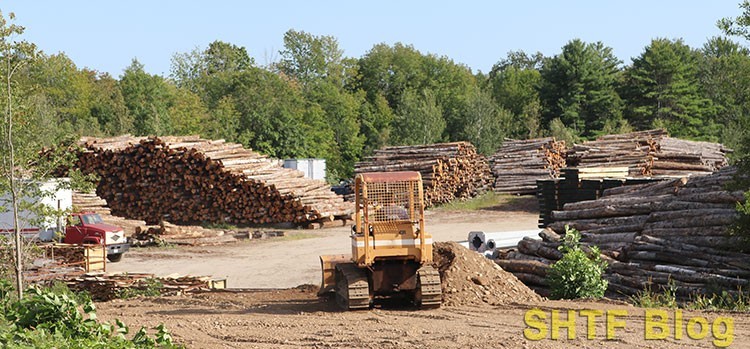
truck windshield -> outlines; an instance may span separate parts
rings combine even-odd
[[[83,215],[82,218],[85,224],[98,224],[103,223],[103,221],[99,214],[88,214],[87,215]]]

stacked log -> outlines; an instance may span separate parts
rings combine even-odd
[[[509,271],[524,273],[519,279],[527,278],[534,287],[545,287],[526,274],[546,275],[545,267],[562,257],[557,248],[567,225],[581,232],[583,246],[600,246],[602,255],[610,263],[605,275],[610,284],[610,293],[633,295],[644,289],[644,285],[650,284],[654,290],[677,286],[678,296],[687,297],[696,293],[707,293],[717,286],[731,293],[742,287],[746,288],[750,274],[750,254],[733,252],[740,241],[738,237],[730,235],[728,230],[737,217],[736,204],[744,201],[743,191],[726,190],[726,185],[732,180],[735,170],[728,167],[712,175],[685,177],[643,185],[619,187],[605,190],[601,199],[566,204],[563,210],[551,212],[554,221],[542,235],[543,241],[534,240],[522,241],[515,252],[498,255],[505,262],[497,262]],[[530,269],[530,264],[538,264],[538,268]]]
[[[566,146],[564,141],[557,141],[551,137],[545,138],[522,140],[505,140],[499,150],[490,158],[491,167],[495,178],[494,185],[494,191],[499,193],[518,194],[533,194],[536,190],[536,180],[541,179],[557,178],[560,173],[560,169],[566,167]]]
[[[156,277],[152,274],[126,273],[128,274],[102,275],[86,275],[70,277],[64,280],[70,289],[78,292],[85,291],[90,294],[93,300],[100,301],[107,301],[125,296],[127,290],[131,290],[131,294],[138,294],[138,291],[146,291],[157,292],[163,296],[188,293],[193,291],[204,290],[212,288],[211,278],[202,276]]]
[[[608,135],[600,137],[594,141],[588,141],[572,146],[567,155],[569,166],[584,167],[628,166],[631,176],[680,176],[702,174],[709,174],[728,165],[726,154],[732,151],[717,143],[683,140],[669,137],[666,130],[659,129],[616,135]]]
[[[482,193],[488,189],[493,179],[485,157],[477,153],[476,149],[471,143],[465,142],[448,143],[408,146],[394,146],[376,150],[373,155],[355,164],[355,173],[376,172],[414,171],[421,172],[424,185],[425,203],[428,206],[445,203],[458,199],[470,198]]]
[[[240,144],[228,143],[223,140],[205,140],[197,136],[177,137],[134,137],[127,135],[113,138],[82,138],[80,143],[86,150],[80,154],[76,165],[84,173],[96,173],[101,179],[97,187],[97,194],[106,200],[113,214],[154,224],[164,220],[180,224],[202,222],[243,224],[294,223],[299,225],[345,217],[352,213],[354,207],[332,192],[324,181],[305,178],[302,172],[282,167],[278,161],[244,148]]]

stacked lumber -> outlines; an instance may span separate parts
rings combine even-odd
[[[94,301],[106,301],[123,297],[125,290],[136,291],[132,293],[137,295],[137,291],[142,291],[148,290],[157,291],[162,295],[184,294],[192,291],[210,289],[211,287],[211,278],[203,276],[156,277],[152,274],[138,273],[128,273],[111,275],[101,274],[89,274],[67,278],[65,281],[70,289],[78,292],[85,291],[89,293]]]
[[[147,225],[145,221],[129,219],[117,216],[111,214],[111,211],[107,205],[107,201],[101,198],[94,193],[86,193],[77,191],[73,191],[72,198],[73,205],[76,210],[86,212],[94,212],[99,214],[106,223],[118,226],[123,228],[125,235],[129,237],[134,235],[138,231],[142,229]]]
[[[85,173],[96,173],[101,179],[97,187],[97,194],[106,200],[114,215],[143,220],[152,225],[164,220],[180,224],[203,222],[243,224],[292,223],[300,225],[350,216],[353,211],[353,206],[334,193],[324,181],[305,178],[301,171],[283,168],[279,161],[244,148],[240,144],[228,143],[223,140],[205,140],[197,136],[175,137],[134,137],[128,135],[111,138],[82,138],[79,143],[85,150],[79,156],[76,166]]]
[[[548,266],[563,256],[557,249],[566,226],[577,229],[582,235],[581,241],[584,246],[599,246],[603,257],[611,264],[604,275],[610,284],[609,292],[631,296],[644,289],[644,285],[650,284],[654,290],[667,287],[671,284],[678,288],[678,296],[687,297],[692,294],[709,292],[717,286],[731,293],[747,286],[750,275],[750,254],[733,252],[732,246],[737,246],[740,238],[729,235],[729,228],[737,217],[736,204],[744,201],[743,192],[725,189],[736,171],[728,167],[711,175],[685,177],[641,185],[617,187],[605,190],[601,199],[564,204],[564,209],[552,212],[553,223],[540,234],[542,241],[527,239],[518,244],[517,250],[500,254],[498,263],[535,287],[545,287],[543,279]]]
[[[659,129],[616,135],[608,135],[600,137],[596,140],[574,145],[567,153],[568,166],[582,167],[625,166],[629,168],[630,176],[681,176],[695,174],[709,174],[728,165],[726,154],[732,151],[717,143],[692,141],[670,138],[665,130]]]
[[[553,210],[562,210],[565,204],[576,202],[599,199],[605,190],[617,187],[635,185],[673,179],[673,177],[658,176],[654,177],[628,177],[628,167],[591,167],[589,168],[562,168],[560,177],[552,179],[543,179],[537,180],[537,196],[540,214],[539,227],[544,228],[554,221],[551,216]]]
[[[424,186],[425,206],[431,206],[448,202],[458,199],[470,198],[482,193],[488,189],[492,179],[490,169],[485,157],[477,153],[476,148],[468,142],[446,143],[408,146],[394,146],[376,150],[373,155],[355,164],[355,173],[376,172],[414,171],[421,172]]]
[[[536,180],[540,179],[557,178],[560,173],[560,169],[567,166],[565,158],[567,149],[564,141],[556,141],[553,137],[522,140],[505,140],[500,148],[490,159],[491,168],[495,178],[494,185],[494,191],[499,193],[518,194],[533,194],[536,190]]]

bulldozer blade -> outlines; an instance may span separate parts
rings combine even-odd
[[[336,285],[336,280],[335,276],[336,270],[336,265],[340,263],[346,263],[351,262],[351,256],[342,254],[338,255],[320,255],[322,278],[321,286],[318,295],[323,296],[334,290]]]

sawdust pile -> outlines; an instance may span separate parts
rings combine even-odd
[[[495,263],[478,253],[469,250],[454,242],[435,242],[433,246],[433,264],[439,271],[441,276],[444,306],[456,306],[486,303],[492,305],[499,305],[517,302],[529,302],[540,301],[541,297],[518,280],[514,275],[503,270]]]

